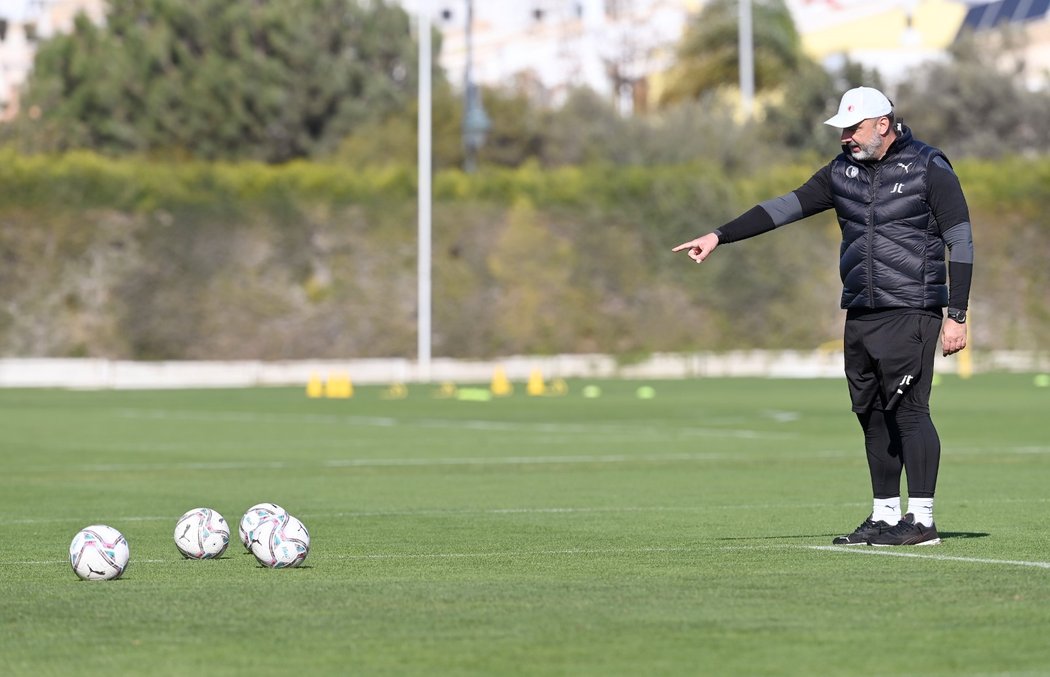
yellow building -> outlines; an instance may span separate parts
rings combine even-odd
[[[845,59],[878,69],[885,79],[891,82],[903,77],[908,69],[925,61],[941,58],[956,38],[967,14],[967,5],[959,0],[887,0],[880,2],[849,0],[789,0],[789,5],[802,39],[804,52],[827,67],[839,66]]]

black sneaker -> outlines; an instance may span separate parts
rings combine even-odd
[[[850,534],[833,538],[833,544],[838,545],[862,545],[867,544],[870,538],[877,536],[893,528],[891,525],[884,521],[872,521],[872,516],[871,514]]]
[[[925,526],[915,523],[914,515],[908,512],[898,524],[883,533],[871,536],[867,541],[869,545],[876,546],[925,545],[935,545],[941,542],[935,525]]]

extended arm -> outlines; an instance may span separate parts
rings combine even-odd
[[[812,176],[803,186],[789,193],[763,202],[710,233],[674,247],[675,252],[686,250],[689,256],[699,264],[719,245],[750,238],[825,210],[832,207],[829,178],[830,163]]]

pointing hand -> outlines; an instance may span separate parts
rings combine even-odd
[[[703,262],[719,244],[719,237],[714,233],[708,233],[708,234],[687,242],[681,244],[673,248],[672,252],[677,252],[686,250],[689,257],[698,263]]]

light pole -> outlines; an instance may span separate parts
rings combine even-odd
[[[417,150],[418,172],[418,241],[417,264],[417,362],[420,382],[430,382],[431,372],[431,218],[432,196],[431,186],[432,168],[432,85],[430,0],[424,0],[420,5],[418,27],[419,37],[418,73],[419,83],[418,106],[418,145]]]
[[[752,16],[752,5],[751,0],[739,0],[739,33],[738,37],[739,47],[739,71],[742,111],[745,118],[750,119],[752,115],[755,86],[754,77],[754,62]]]
[[[464,83],[464,107],[462,129],[462,135],[465,154],[464,170],[469,173],[475,171],[477,162],[477,152],[484,143],[486,134],[490,126],[490,122],[483,108],[478,89],[474,83],[472,75],[473,59],[473,39],[472,35],[473,19],[473,0],[466,0],[466,57]]]

